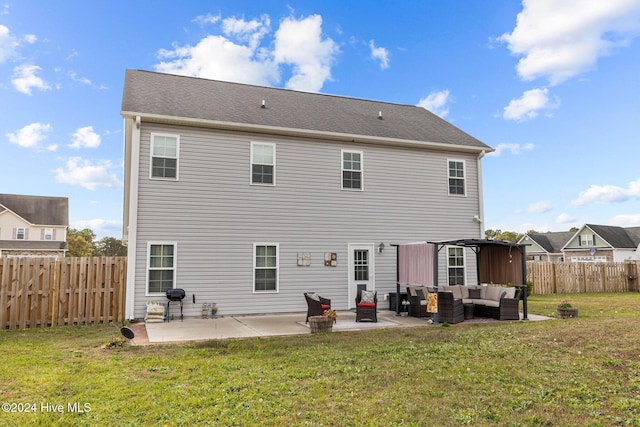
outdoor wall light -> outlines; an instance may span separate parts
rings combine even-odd
[[[385,245],[382,241],[378,246],[378,252],[381,253],[382,253],[385,247]]]

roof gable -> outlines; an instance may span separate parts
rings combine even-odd
[[[126,117],[139,115],[148,120],[170,119],[199,120],[213,127],[222,124],[252,125],[266,130],[299,130],[339,135],[371,137],[399,141],[408,141],[455,146],[476,151],[493,151],[490,147],[427,110],[421,107],[258,86],[135,70],[126,70],[121,114]]]
[[[635,249],[640,242],[640,234],[636,234],[635,228],[626,229],[618,226],[611,226],[592,224],[584,224],[565,245],[562,249],[576,249],[579,245],[574,244],[576,239],[581,235],[585,229],[595,234],[597,239],[595,246],[604,246],[597,240],[600,240],[606,244],[604,245],[614,249]]]
[[[36,225],[68,226],[68,198],[62,197],[54,197],[34,196],[20,195],[0,194],[0,205],[4,207],[31,224]]]
[[[547,233],[537,233],[527,234],[524,236],[530,238],[547,253],[554,253],[558,254],[562,252],[563,247],[571,240],[575,233],[571,232],[549,232]]]

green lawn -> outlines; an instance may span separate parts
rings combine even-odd
[[[538,322],[507,322],[477,325],[434,326],[180,344],[106,349],[102,346],[120,336],[117,325],[83,326],[0,332],[0,400],[10,403],[0,413],[0,425],[43,425],[194,426],[198,425],[349,426],[377,425],[382,426],[640,426],[640,293],[534,296],[529,299],[529,313],[551,315],[560,300],[567,299],[580,310],[579,318]]]

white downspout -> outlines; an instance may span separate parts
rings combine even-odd
[[[136,285],[135,287],[136,269],[137,241],[137,225],[139,178],[140,146],[140,131],[141,121],[140,116],[136,116],[132,128],[130,153],[131,157],[130,162],[129,205],[128,232],[127,275],[125,309],[125,315],[127,319],[134,320]]]
[[[477,163],[478,181],[478,187],[479,209],[479,218],[480,234],[479,239],[485,239],[484,212],[483,190],[482,171],[482,167],[481,160],[486,154],[484,150],[478,155]]]

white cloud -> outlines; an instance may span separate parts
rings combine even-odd
[[[527,143],[523,145],[516,143],[500,143],[495,147],[495,151],[487,154],[487,156],[500,157],[504,152],[509,152],[514,155],[518,155],[524,153],[524,152],[533,150],[535,147],[533,143]]]
[[[47,137],[46,133],[50,131],[52,127],[48,124],[38,123],[33,123],[23,127],[14,133],[7,133],[6,136],[10,142],[26,148],[35,148],[39,147],[40,142],[44,141]]]
[[[640,214],[621,214],[613,217],[610,223],[615,226],[626,227],[633,227],[640,226]]]
[[[75,71],[69,71],[67,74],[71,80],[84,84],[88,85],[92,85],[92,84],[91,80],[85,77],[79,77]]]
[[[112,171],[115,168],[109,160],[105,160],[94,163],[88,160],[84,160],[79,157],[72,157],[68,159],[65,168],[58,168],[53,171],[56,176],[56,182],[80,186],[90,190],[95,190],[99,188],[121,188],[122,184]]]
[[[222,28],[224,33],[228,36],[235,37],[240,41],[247,42],[252,49],[255,50],[264,36],[270,32],[270,19],[267,15],[263,15],[260,20],[255,19],[250,21],[233,17],[224,19],[222,22]]]
[[[575,223],[577,219],[573,216],[570,215],[566,213],[562,213],[556,218],[555,222],[559,224],[566,224]]]
[[[201,15],[195,18],[193,21],[197,23],[201,26],[204,26],[208,24],[214,24],[220,21],[222,16],[218,15],[213,15],[209,13],[209,14],[205,15]]]
[[[371,52],[371,57],[375,60],[380,61],[380,68],[383,70],[389,68],[389,53],[387,49],[382,47],[376,47],[374,41],[375,40],[370,40],[369,45]]]
[[[72,142],[69,146],[73,148],[96,148],[100,145],[101,141],[101,136],[95,133],[92,126],[86,126],[76,130],[72,137]]]
[[[504,108],[503,115],[504,119],[509,120],[522,121],[534,118],[538,115],[540,111],[549,110],[557,107],[559,103],[557,100],[551,100],[548,95],[548,88],[538,88],[530,90],[524,92],[521,98],[513,100]]]
[[[528,206],[526,210],[527,212],[532,213],[544,213],[549,211],[553,208],[552,207],[551,203],[547,201],[538,201],[540,202],[533,203]]]
[[[14,86],[19,92],[31,95],[31,90],[35,88],[41,91],[47,91],[51,89],[51,86],[45,82],[41,77],[36,76],[36,73],[41,70],[41,67],[35,65],[25,64],[15,68],[12,82]]]
[[[91,219],[87,220],[72,220],[70,225],[73,228],[80,230],[88,228],[96,234],[96,239],[100,239],[103,237],[117,237],[122,231],[122,221],[102,219]]]
[[[11,33],[8,27],[0,24],[0,63],[2,63],[14,55],[20,43]]]
[[[280,22],[280,26],[275,35],[275,45],[273,56],[278,64],[287,64],[293,66],[292,75],[285,86],[290,89],[314,92],[321,89],[325,81],[331,79],[331,68],[339,51],[337,44],[331,38],[322,38],[322,19],[320,15],[313,15],[297,20],[292,17],[286,18]]]
[[[509,49],[513,54],[521,57],[517,66],[517,71],[522,80],[532,80],[539,77],[547,78],[552,86],[593,68],[599,57],[610,54],[613,48],[626,45],[640,31],[640,3],[636,0],[523,0],[523,10],[517,15],[517,24],[512,32],[503,34],[498,40],[506,43]]]
[[[427,97],[420,99],[417,106],[422,107],[443,118],[449,114],[448,103],[450,100],[450,95],[449,90],[444,90],[442,91],[434,92],[430,93]]]
[[[33,34],[28,34],[23,37],[23,39],[24,41],[30,44],[34,44],[37,40],[37,36]]]
[[[514,212],[518,214],[527,213],[544,213],[550,211],[552,207],[551,203],[547,201],[541,201],[530,204],[526,209],[518,209]]]
[[[572,201],[571,206],[578,207],[590,204],[609,204],[622,202],[640,197],[640,177],[638,180],[630,182],[626,188],[613,185],[591,185],[587,190],[580,192],[578,198]]]
[[[161,72],[253,84],[268,85],[279,80],[277,65],[270,59],[268,54],[256,44],[247,45],[246,40],[250,40],[255,44],[265,32],[259,25],[255,25],[253,34],[247,33],[249,25],[245,24],[245,32],[240,34],[241,40],[237,43],[225,37],[217,35],[209,35],[201,40],[194,46],[174,46],[173,50],[161,49],[158,53],[159,58],[168,60],[155,65],[155,69]],[[232,32],[234,28],[239,28],[238,24],[234,25],[229,22],[226,30]]]
[[[299,19],[290,17],[281,21],[271,43],[263,41],[270,32],[270,19],[266,14],[257,19],[249,21],[236,18],[221,19],[223,35],[209,35],[202,39],[194,46],[187,45],[183,46],[174,45],[172,49],[162,49],[157,53],[161,62],[154,67],[158,71],[176,74],[262,85],[270,85],[281,82],[280,66],[291,66],[291,75],[286,84],[286,88],[308,91],[319,91],[323,85],[331,76],[331,67],[339,50],[336,44],[329,38],[323,38],[321,33],[322,19],[318,14]],[[209,19],[211,23],[220,21],[215,19]]]

